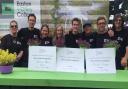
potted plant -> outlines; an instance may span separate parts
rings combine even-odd
[[[0,49],[0,72],[5,74],[10,73],[12,72],[13,68],[13,64],[15,63],[16,59],[16,53],[12,54],[14,53],[9,53],[9,51],[8,50],[4,50]]]

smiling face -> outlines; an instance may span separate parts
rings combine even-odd
[[[34,16],[30,16],[28,19],[29,28],[34,28],[36,22],[36,18]]]
[[[18,26],[16,21],[12,21],[11,23],[10,21],[10,30],[12,34],[16,34],[18,29]]]
[[[85,34],[89,34],[92,33],[92,27],[90,26],[86,26],[84,29]]]
[[[117,17],[114,22],[115,28],[118,28],[116,29],[121,28],[122,24],[122,22],[123,22],[121,17]]]
[[[79,19],[78,18],[74,18],[72,21],[72,30],[73,34],[77,34],[79,31],[80,27],[80,23],[81,23]]]
[[[104,32],[105,30],[106,23],[105,19],[101,19],[97,21],[97,27],[99,32]]]
[[[44,37],[48,37],[49,33],[49,29],[45,26],[43,26],[41,30],[41,35]]]
[[[73,21],[72,25],[72,29],[75,30],[77,30],[78,32],[80,25],[78,21]]]
[[[62,37],[63,35],[63,27],[62,26],[58,26],[56,29],[56,37]]]

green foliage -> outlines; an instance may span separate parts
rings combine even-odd
[[[118,49],[120,46],[117,41],[113,40],[111,41],[110,41],[104,44],[104,48],[110,48],[114,47],[114,48]]]

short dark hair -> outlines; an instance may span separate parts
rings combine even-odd
[[[73,18],[72,21],[72,25],[74,21],[76,21],[80,23],[81,22],[79,18]]]
[[[91,27],[92,26],[91,23],[86,23],[83,25],[83,29],[86,27]]]
[[[121,27],[125,26],[124,25],[124,20],[123,16],[120,15],[122,14],[115,14],[114,16],[113,23],[113,27],[115,27],[114,21],[115,22],[117,18],[121,18],[122,22]]]
[[[33,16],[36,20],[36,17],[34,13],[30,13],[28,16],[28,21],[29,19],[29,17]]]

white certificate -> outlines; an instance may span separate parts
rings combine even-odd
[[[99,48],[95,49],[85,49],[85,53],[86,65],[86,69],[87,73],[116,73],[115,60],[115,49],[113,48]]]
[[[45,71],[55,71],[56,69],[56,47],[52,47],[40,46],[29,46],[29,58],[28,69],[32,70]]]
[[[57,69],[58,71],[67,72],[79,72],[77,73],[81,72],[79,73],[84,73],[84,49],[72,48],[57,48]]]

